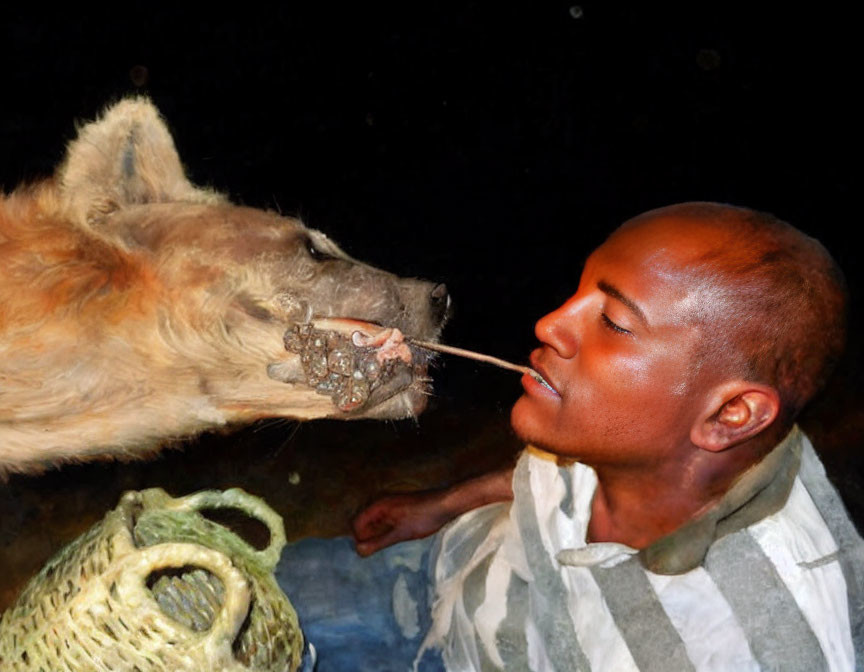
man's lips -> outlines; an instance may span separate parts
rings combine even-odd
[[[545,391],[556,396],[560,396],[554,384],[550,382],[550,378],[545,369],[539,361],[535,353],[531,353],[530,360],[532,368],[539,376],[533,376],[527,373],[523,380],[523,386],[526,378],[530,379],[531,384],[535,384]]]

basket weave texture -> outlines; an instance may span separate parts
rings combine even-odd
[[[293,672],[299,667],[303,642],[295,611],[272,575],[285,541],[282,519],[261,500],[240,490],[207,491],[176,499],[159,489],[124,493],[117,507],[99,523],[58,552],[28,584],[13,607],[0,617],[0,671],[17,672],[107,671],[112,672]],[[271,538],[266,548],[258,551],[231,530],[202,516],[201,510],[235,509],[266,524]]]

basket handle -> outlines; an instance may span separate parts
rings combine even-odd
[[[255,549],[243,540],[259,564],[271,572],[278,563],[282,550],[286,544],[286,537],[282,518],[261,499],[247,493],[239,488],[232,488],[224,491],[210,490],[198,492],[182,499],[182,507],[197,511],[208,508],[219,509],[236,509],[241,511],[265,524],[270,534],[270,540],[268,546],[262,550]]]
[[[220,647],[224,646],[223,655],[231,655],[231,647],[250,609],[251,593],[247,580],[225,554],[196,544],[186,543],[163,543],[142,548],[119,561],[105,579],[107,586],[113,581],[116,585],[118,599],[125,605],[134,610],[148,607],[160,614],[164,614],[146,584],[147,579],[152,572],[164,569],[191,566],[204,568],[219,578],[225,587],[225,599],[209,630],[200,634],[179,624],[175,625],[201,638],[195,646]]]

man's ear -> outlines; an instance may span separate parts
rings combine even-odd
[[[728,382],[712,390],[705,405],[705,411],[699,418],[691,430],[691,441],[700,448],[713,452],[719,452],[752,438],[771,425],[778,415],[780,407],[779,395],[773,387],[742,380]]]

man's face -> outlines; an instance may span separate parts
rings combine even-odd
[[[529,376],[522,377],[525,391],[512,410],[511,422],[519,437],[554,453],[573,457],[595,466],[603,464],[630,465],[655,464],[689,441],[690,428],[698,415],[704,384],[697,384],[692,363],[700,331],[693,318],[701,298],[686,262],[715,244],[701,228],[675,218],[656,218],[621,228],[587,260],[577,291],[563,306],[539,320],[535,330],[541,345],[531,355],[532,366],[552,385],[552,391]]]

